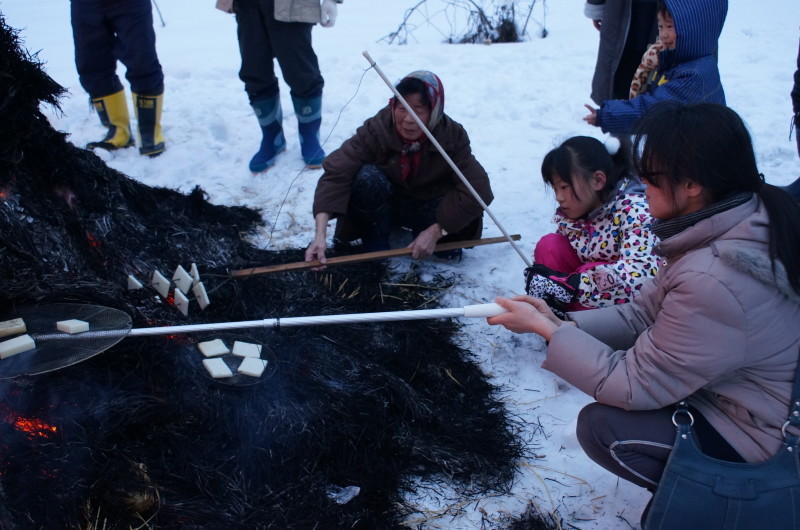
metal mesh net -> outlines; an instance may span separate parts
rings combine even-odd
[[[13,312],[8,318],[22,318],[26,326],[28,335],[34,340],[35,348],[0,360],[0,380],[23,375],[34,375],[48,372],[69,366],[87,359],[115,345],[127,335],[131,327],[131,319],[125,312],[112,308],[85,304],[55,304],[51,305],[25,308]],[[89,331],[73,334],[62,332],[57,329],[57,322],[72,319],[80,320],[88,323]]]

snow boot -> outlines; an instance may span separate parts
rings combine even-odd
[[[254,173],[260,173],[273,166],[278,154],[285,150],[286,143],[282,128],[282,113],[279,94],[269,98],[258,100],[251,103],[262,130],[262,140],[259,150],[252,158],[249,164],[250,171]]]
[[[92,98],[91,102],[100,119],[102,125],[108,128],[107,134],[102,140],[90,142],[86,145],[87,149],[101,148],[108,150],[115,150],[133,145],[133,139],[130,130],[130,119],[124,89],[118,92],[101,98]]]
[[[308,168],[317,169],[321,167],[325,154],[319,142],[319,133],[321,122],[321,107],[322,97],[320,96],[313,98],[298,98],[292,95],[292,100],[298,122],[299,139],[300,139],[302,157]]]
[[[156,95],[142,95],[134,93],[133,96],[134,106],[138,123],[138,138],[140,154],[152,157],[160,155],[165,149],[165,141],[162,132],[160,122],[163,104],[163,93]]]

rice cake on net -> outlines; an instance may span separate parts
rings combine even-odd
[[[214,357],[230,353],[230,350],[221,339],[216,339],[198,343],[198,348],[205,357]]]
[[[211,376],[216,379],[219,378],[225,378],[232,377],[233,373],[222,358],[216,357],[215,358],[205,359],[202,361],[204,366]]]
[[[267,364],[267,360],[251,357],[245,357],[238,368],[238,372],[254,377],[260,377],[264,371]]]
[[[232,349],[232,353],[237,356],[243,357],[254,358],[260,358],[261,355],[262,345],[240,341],[235,341]]]
[[[34,349],[36,346],[34,340],[29,335],[25,334],[17,337],[0,342],[0,359],[4,359],[20,353]]]
[[[66,333],[73,334],[84,332],[89,330],[89,323],[85,321],[76,319],[68,319],[70,320],[59,321],[55,324],[58,330]]]
[[[18,318],[1,322],[0,323],[0,337],[2,337],[19,334],[20,333],[25,333],[27,329],[23,319],[21,318]]]

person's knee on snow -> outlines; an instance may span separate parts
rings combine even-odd
[[[382,170],[373,165],[364,165],[357,174],[351,190],[350,205],[351,214],[360,229],[364,250],[368,252],[390,249],[389,239],[393,228],[389,200],[393,191],[392,185]]]

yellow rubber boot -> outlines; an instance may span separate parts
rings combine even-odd
[[[101,140],[88,143],[86,147],[90,149],[99,148],[110,150],[115,150],[133,145],[133,139],[130,130],[130,119],[124,89],[118,92],[101,98],[93,98],[92,103],[100,119],[102,125],[108,128],[106,136]]]
[[[141,95],[133,93],[133,99],[138,125],[138,141],[140,154],[152,157],[157,156],[165,150],[165,141],[162,132],[160,122],[163,104],[163,94],[153,95]]]

